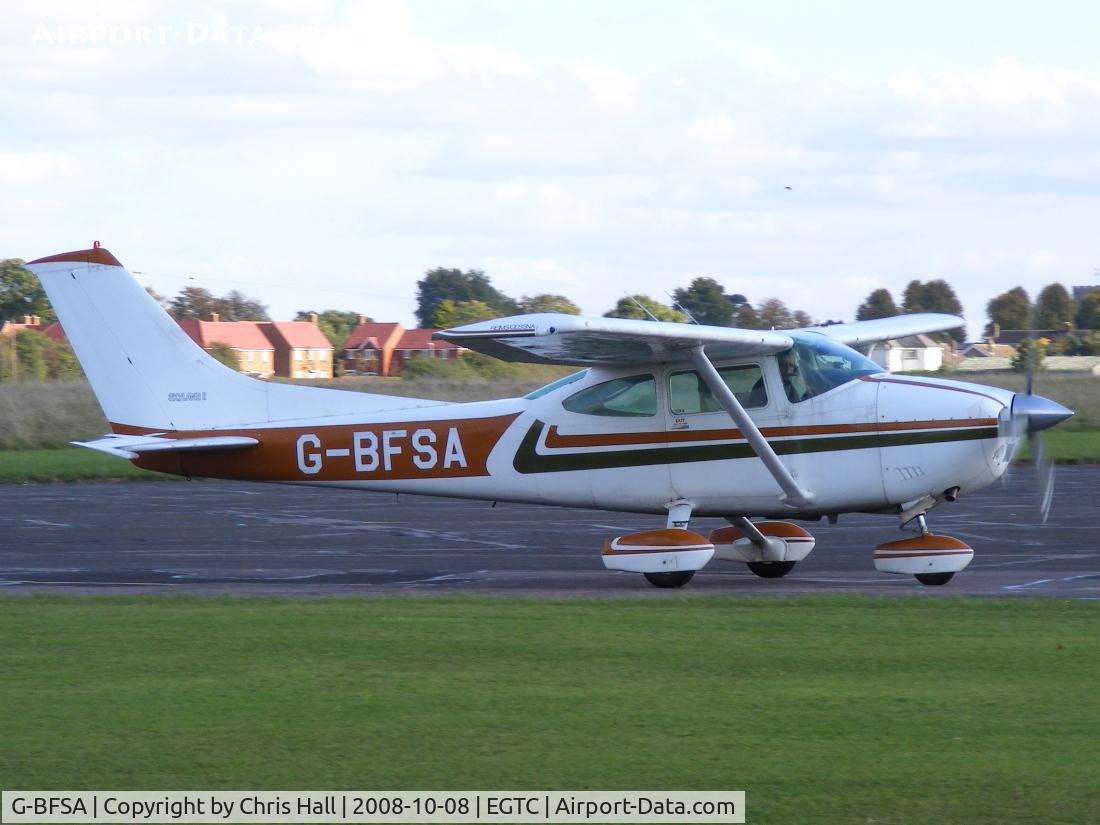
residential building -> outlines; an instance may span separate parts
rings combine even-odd
[[[30,330],[40,332],[55,341],[62,341],[66,339],[63,328],[58,321],[44,323],[38,315],[25,315],[23,323],[6,321],[0,326],[0,336],[10,336],[21,330]]]
[[[43,331],[48,325],[42,323],[40,316],[34,315],[23,315],[23,322],[4,321],[0,328],[0,335],[7,336],[13,335],[17,332],[23,330]]]
[[[943,365],[944,347],[926,335],[915,335],[885,342],[874,346],[869,354],[869,358],[889,372],[924,371],[936,371]]]
[[[985,342],[976,342],[964,345],[962,356],[965,358],[1008,358],[1010,359],[1016,355],[1016,348],[1009,344],[993,343],[990,340]]]
[[[448,341],[431,340],[437,329],[412,329],[405,331],[395,345],[388,375],[395,376],[401,375],[407,363],[414,358],[432,358],[451,359],[459,357],[466,350]]]
[[[341,348],[345,372],[352,374],[385,376],[390,374],[392,356],[395,346],[405,331],[400,323],[374,323],[360,315],[359,322]]]
[[[208,351],[216,344],[225,344],[235,353],[241,373],[261,378],[282,377],[303,379],[333,377],[335,361],[340,358],[347,374],[400,376],[409,360],[421,357],[449,359],[459,357],[468,350],[449,342],[431,340],[435,329],[406,329],[399,323],[373,323],[362,317],[338,354],[317,325],[315,313],[309,321],[272,322],[242,321],[222,321],[216,312],[208,320],[178,320],[179,327],[199,346]],[[23,324],[6,322],[0,330],[0,334],[9,335],[20,329],[35,329],[56,340],[65,340],[64,331],[58,322],[43,324],[38,316],[26,316]]]
[[[239,322],[221,321],[215,312],[210,321],[194,320],[178,321],[180,327],[196,344],[208,351],[217,343],[227,344],[237,357],[240,371],[245,374],[262,378],[269,378],[276,374],[276,347],[261,327],[260,322],[245,321]]]
[[[360,323],[352,332],[342,347],[342,354],[345,371],[350,374],[393,376],[401,375],[407,362],[418,357],[451,358],[459,357],[468,350],[449,342],[431,340],[436,329],[405,329],[400,323],[374,323],[360,315]]]
[[[310,321],[262,322],[257,324],[275,347],[275,375],[293,378],[333,378],[334,348],[317,326],[315,313]]]

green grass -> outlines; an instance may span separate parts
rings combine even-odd
[[[1060,463],[1094,463],[1100,460],[1100,430],[1072,430],[1052,429],[1042,434],[1043,444],[1048,456]],[[1020,448],[1018,459],[1025,460],[1031,457],[1026,441]]]
[[[4,708],[0,788],[226,789],[744,789],[750,823],[1075,823],[1094,821],[1100,806],[1100,717],[1095,710],[1100,657],[1100,605],[1054,601],[841,598],[580,600],[416,599],[251,600],[247,599],[0,597],[0,707]]]
[[[8,451],[0,451],[0,483],[12,483],[127,479],[153,480],[160,479],[172,479],[176,477],[139,469],[126,460],[84,448],[67,447],[54,449],[32,449]]]

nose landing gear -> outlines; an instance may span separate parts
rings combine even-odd
[[[925,516],[922,512],[914,518],[922,532],[917,537],[885,543],[878,546],[873,556],[875,568],[881,572],[912,575],[921,583],[928,586],[940,586],[948,583],[956,573],[964,569],[974,557],[973,549],[958,539],[948,536],[931,533],[927,526]]]

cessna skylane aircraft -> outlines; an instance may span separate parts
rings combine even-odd
[[[814,521],[852,512],[889,514],[915,529],[913,537],[877,546],[873,565],[881,572],[915,575],[923,584],[942,585],[971,561],[974,550],[958,539],[929,532],[924,515],[935,506],[986,486],[1005,473],[1020,439],[1070,417],[1071,410],[1037,395],[933,378],[892,376],[852,347],[961,326],[962,318],[928,313],[799,330],[761,331],[664,322],[546,314],[511,317],[440,331],[437,337],[505,360],[578,366],[580,370],[521,398],[458,404],[265,382],[241,375],[217,362],[197,346],[98,241],[92,249],[53,255],[27,264],[40,277],[113,431],[83,446],[133,461],[138,467],[185,476],[288,483],[647,513],[666,517],[666,527],[613,538],[604,543],[601,560],[608,569],[641,573],[656,587],[680,587],[713,559],[740,562],[764,579],[784,576],[813,550],[815,538],[788,519]],[[692,515],[724,517],[731,525],[704,536],[688,529]]]

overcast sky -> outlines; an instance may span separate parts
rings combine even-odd
[[[972,336],[979,334],[988,298],[1019,283],[1033,292],[1055,279],[1068,285],[1100,282],[1100,5],[1089,2],[562,2],[372,2],[166,3],[114,2],[7,4],[0,32],[0,256],[28,259],[102,242],[145,283],[170,296],[189,283],[222,293],[235,287],[268,303],[276,319],[310,307],[347,309],[412,325],[416,279],[436,266],[482,269],[508,294],[564,293],[590,314],[603,314],[626,290],[658,296],[703,274],[757,302],[774,295],[818,318],[851,319],[860,300],[878,286],[899,292],[910,279],[947,278],[964,302]]]

